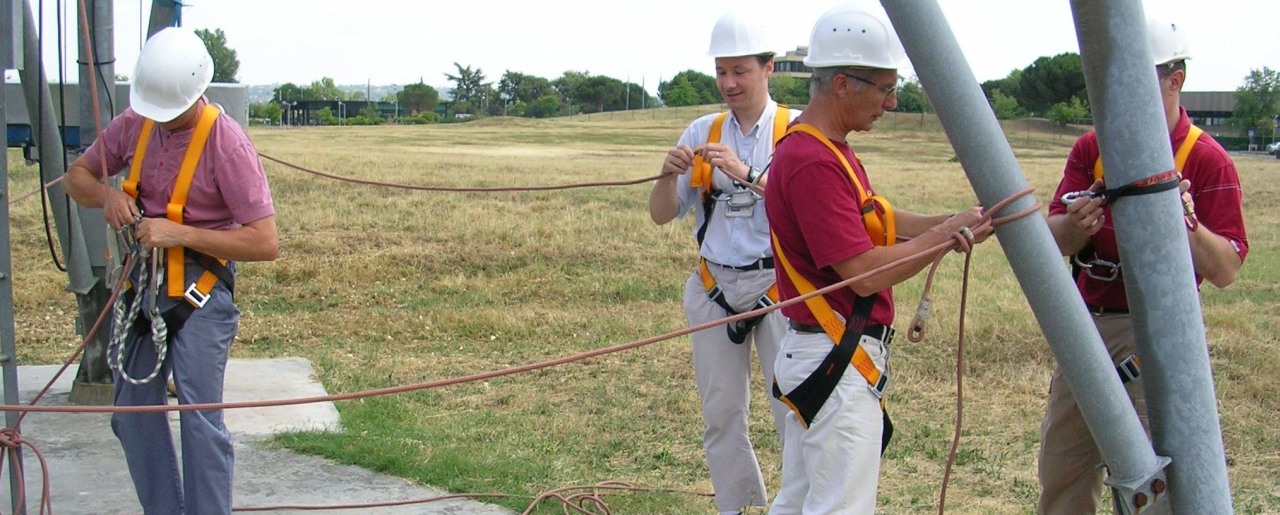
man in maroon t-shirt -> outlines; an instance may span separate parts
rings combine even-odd
[[[1223,148],[1207,134],[1190,135],[1193,126],[1180,103],[1180,91],[1185,80],[1186,41],[1176,24],[1150,20],[1147,32],[1155,63],[1176,167],[1180,170],[1186,223],[1197,284],[1204,279],[1221,289],[1234,281],[1249,249],[1241,212],[1242,192],[1235,167]],[[1141,382],[1135,380],[1136,363],[1131,359],[1137,351],[1109,208],[1104,199],[1084,197],[1066,204],[1057,199],[1050,207],[1048,223],[1062,253],[1072,257],[1078,289],[1111,356],[1126,383],[1126,389],[1145,428],[1149,429]],[[1052,376],[1046,413],[1042,426],[1039,458],[1040,514],[1096,513],[1103,483],[1102,458],[1059,366]],[[1103,181],[1094,178],[1100,157],[1096,132],[1090,132],[1078,139],[1070,154],[1054,198],[1059,199],[1066,193],[1103,188]]]
[[[776,267],[780,297],[785,300],[801,295],[791,272],[817,290],[933,247],[961,232],[971,242],[983,240],[990,230],[977,234],[965,228],[980,219],[981,211],[975,207],[950,216],[895,212],[897,233],[912,239],[896,246],[891,236],[877,243],[869,233],[860,208],[875,194],[846,137],[851,131],[868,132],[879,117],[896,106],[901,49],[888,22],[879,14],[841,7],[824,14],[815,25],[805,64],[813,68],[810,104],[777,148],[766,193],[767,216],[775,238],[774,253],[786,265]],[[861,347],[879,374],[887,372],[888,348],[894,314],[890,287],[915,275],[932,261],[932,256],[922,256],[823,296],[832,308],[816,314],[804,303],[783,308],[791,327],[782,340],[775,365],[777,395],[792,407],[784,432],[782,486],[772,506],[771,514],[814,513],[874,513],[884,421],[879,399],[884,385],[872,385],[847,357],[823,364],[835,347],[820,317],[848,325],[851,336],[841,348]],[[817,393],[799,386],[814,373],[828,377],[833,386]],[[851,317],[857,297],[863,312]]]

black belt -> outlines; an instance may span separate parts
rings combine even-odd
[[[741,266],[725,265],[708,260],[708,262],[720,267],[726,268],[739,271],[750,271],[768,269],[774,269],[774,257],[764,257],[750,264]]]
[[[863,335],[870,336],[888,344],[892,339],[895,331],[889,326],[877,324],[872,324],[865,327],[862,333]],[[815,325],[804,324],[789,320],[789,324],[792,329],[799,333],[823,334],[825,331],[821,326]]]
[[[1111,308],[1089,304],[1086,304],[1087,311],[1096,316],[1123,314],[1129,314],[1129,308]]]

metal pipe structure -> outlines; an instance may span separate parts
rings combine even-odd
[[[79,90],[80,104],[79,129],[81,146],[87,147],[98,138],[99,132],[114,116],[116,104],[114,81],[113,0],[80,0],[79,7],[85,10],[88,20],[78,16],[79,54]],[[77,323],[80,334],[84,335],[101,312],[106,309],[110,294],[107,277],[108,229],[101,209],[82,208],[78,210],[82,232],[81,247],[87,251],[88,265],[92,271],[93,281],[91,288],[85,291],[76,291],[79,310]],[[106,359],[109,343],[108,330],[104,327],[95,333],[85,349],[69,401],[78,404],[103,405],[111,403],[112,377]],[[98,159],[98,156],[85,155],[85,159]],[[91,35],[87,44],[84,40],[85,33]]]
[[[1233,512],[1208,350],[1178,189],[1148,195],[1124,197],[1110,203],[1143,372],[1143,384],[1155,451],[1173,458],[1168,470],[1170,499],[1175,513],[1226,514]],[[1174,169],[1172,150],[1152,57],[1146,42],[1146,19],[1140,3],[1099,0],[1075,0],[1071,1],[1093,115],[1110,187],[1131,183]]]
[[[20,405],[17,372],[13,302],[11,249],[10,244],[9,192],[8,187],[7,150],[0,152],[0,284],[0,363],[3,369],[4,401],[6,405]],[[22,449],[18,448],[9,463],[9,472],[12,513],[18,514],[25,513],[25,503],[19,503],[24,486],[21,480],[22,460]],[[19,412],[6,412],[6,427],[13,428],[18,424]],[[4,120],[5,110],[5,88],[0,88],[0,120]],[[0,62],[0,72],[9,68],[9,64]],[[0,139],[7,149],[7,131]]]
[[[181,26],[181,2],[173,0],[154,0],[152,5],[147,33],[148,38],[166,27]]]
[[[1154,500],[1150,485],[1163,479],[1163,468],[1169,459],[1156,456],[1099,335],[1067,271],[1063,259],[1043,217],[1031,216],[996,227],[998,239],[1050,346],[1073,392],[1090,392],[1075,397],[1113,477],[1123,478],[1113,485],[1129,500],[1140,494]],[[923,86],[982,205],[994,205],[1028,185],[1016,159],[937,2],[882,0],[883,5],[901,39]],[[1035,199],[1023,197],[1006,208],[1009,214],[1031,208]]]
[[[15,340],[9,207],[9,174],[7,166],[8,146],[7,131],[0,135],[0,148],[7,149],[0,153],[0,368],[3,372],[3,396],[5,405],[16,405],[20,404],[18,384]],[[19,0],[0,0],[0,28],[6,29],[0,32],[0,76],[6,70],[17,68],[22,69],[19,51],[24,34],[21,18],[26,2]],[[11,496],[10,508],[12,513],[25,514],[25,503],[19,502],[24,486],[20,480],[22,467],[22,449],[18,447],[8,462],[9,481]],[[0,121],[6,120],[6,109],[5,88],[0,86]],[[19,412],[8,412],[5,416],[6,427],[14,428],[18,423]]]
[[[36,136],[42,183],[47,183],[61,176],[64,171],[65,148],[54,111],[52,95],[44,73],[35,19],[30,3],[25,2],[24,19],[23,58],[27,65],[19,72],[26,102],[29,122],[38,129]],[[47,189],[52,206],[52,212],[63,256],[65,256],[69,281],[68,290],[80,295],[87,294],[97,281],[92,272],[78,214],[78,206],[67,197],[62,184],[55,184]]]

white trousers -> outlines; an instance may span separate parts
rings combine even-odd
[[[761,367],[774,423],[781,440],[784,416],[789,410],[771,395],[774,365],[778,344],[786,330],[786,319],[777,311],[768,313],[741,345],[732,343],[723,324],[691,334],[693,364],[705,425],[703,444],[719,511],[736,511],[745,506],[765,506],[768,496],[748,428],[751,363],[751,349],[755,347]],[[749,311],[775,281],[774,270],[738,271],[707,264],[726,296],[727,301],[738,313]],[[685,286],[684,307],[689,324],[694,325],[726,317],[725,310],[707,297],[699,273],[695,270]]]
[[[872,514],[875,510],[882,441],[883,419],[879,400],[856,369],[850,366],[843,374],[837,386],[815,416],[807,429],[801,426],[794,413],[787,413],[783,452],[782,487],[770,510],[770,515],[799,514]],[[826,334],[799,333],[789,330],[782,342],[775,367],[778,383],[783,392],[791,391],[815,370],[831,350],[832,342]],[[859,343],[882,372],[886,370],[889,349],[881,341],[864,335]]]

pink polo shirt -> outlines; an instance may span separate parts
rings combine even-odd
[[[254,146],[237,122],[223,112],[215,123],[195,172],[184,211],[184,223],[194,227],[216,230],[232,229],[274,214],[273,202],[265,173]],[[164,217],[177,174],[195,129],[169,132],[156,123],[153,128],[143,166],[138,190],[145,217]],[[85,152],[84,161],[95,174],[102,175],[103,157],[110,175],[128,174],[145,119],[129,108],[111,121],[101,135]]]

